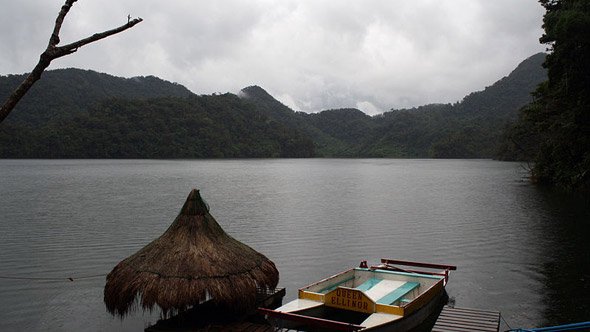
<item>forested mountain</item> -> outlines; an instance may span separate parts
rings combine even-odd
[[[320,127],[314,125],[309,119],[309,115],[302,112],[295,112],[283,104],[278,101],[263,89],[257,86],[251,86],[241,90],[240,95],[242,98],[254,104],[256,109],[273,120],[278,121],[303,134],[313,140],[315,153],[316,157],[342,156],[346,156],[343,152],[349,148],[349,144],[333,136],[328,132],[323,131]],[[337,150],[340,153],[330,153]]]
[[[153,76],[127,78],[123,78],[93,71],[70,68],[46,71],[41,78],[31,89],[18,104],[6,121],[13,123],[25,123],[29,125],[43,124],[51,119],[62,118],[69,118],[86,109],[106,99],[112,98],[143,99],[161,97],[186,97],[193,94],[187,89],[181,85],[163,80]],[[0,76],[0,100],[4,100],[24,79],[26,75],[16,75]]]
[[[545,54],[538,54],[526,60],[508,76],[482,91],[470,94],[459,103],[428,105],[411,109],[393,110],[373,118],[356,109],[328,110],[312,114],[295,112],[275,99],[260,87],[253,86],[243,89],[238,96],[231,94],[200,96],[194,94],[182,86],[152,77],[142,77],[126,79],[84,70],[66,69],[47,72],[0,127],[0,157],[7,158],[227,158],[250,157],[421,157],[468,158],[493,157],[503,127],[516,118],[517,110],[531,100],[530,93],[547,75],[541,67]],[[0,76],[0,98],[5,97],[23,76],[18,75]]]
[[[542,65],[545,58],[545,53],[539,53],[527,59],[508,75],[482,91],[471,93],[458,103],[452,104],[433,104],[410,109],[392,110],[381,115],[371,117],[355,109],[328,110],[313,114],[297,113],[291,111],[258,87],[249,87],[246,94],[258,96],[251,99],[256,103],[258,109],[264,109],[265,114],[286,123],[314,139],[317,155],[325,157],[399,157],[470,158],[491,158],[495,156],[504,128],[516,119],[519,109],[532,100],[531,92],[547,77]]]
[[[0,154],[5,157],[16,158],[247,158],[270,157],[314,157],[313,142],[296,131],[278,122],[270,120],[233,94],[209,96],[192,96],[184,98],[167,97],[148,99],[108,99],[85,111],[78,112],[69,119],[52,120],[34,127],[20,124],[3,124],[0,130]]]
[[[337,151],[336,156],[390,157],[476,158],[494,158],[503,129],[517,117],[518,109],[532,101],[531,93],[539,83],[547,77],[542,65],[546,54],[540,53],[525,60],[510,74],[482,91],[471,93],[458,103],[452,104],[433,104],[411,109],[392,110],[379,116],[371,117],[349,110],[334,110],[308,115],[315,126],[346,143],[348,148],[347,152]]]

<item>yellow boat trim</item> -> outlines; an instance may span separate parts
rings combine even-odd
[[[306,299],[319,302],[324,302],[324,294],[315,293],[311,292],[307,292],[302,290],[299,290],[298,298],[301,299]]]
[[[375,309],[375,311],[379,313],[383,313],[401,316],[404,316],[405,311],[403,307],[389,305],[381,304],[376,304]]]
[[[405,308],[405,312],[409,314],[417,310],[432,300],[437,294],[443,290],[444,286],[444,279],[442,279],[436,283],[420,296],[414,300],[404,307]]]

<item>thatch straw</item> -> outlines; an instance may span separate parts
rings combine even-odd
[[[143,309],[152,310],[155,305],[161,308],[164,316],[181,311],[212,298],[215,304],[233,310],[239,311],[251,308],[255,304],[256,288],[275,288],[278,282],[278,272],[273,262],[261,254],[225,233],[213,217],[209,214],[207,205],[203,202],[198,190],[192,189],[180,213],[165,233],[133,255],[122,261],[107,275],[104,293],[104,299],[107,309],[111,314],[123,317],[135,307],[136,301],[140,303]]]

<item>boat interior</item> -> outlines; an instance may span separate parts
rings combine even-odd
[[[418,307],[422,301],[414,301],[427,293],[433,293],[438,289],[442,290],[443,276],[365,268],[354,268],[300,289],[298,299],[292,301],[277,309],[277,311],[362,326],[366,328],[382,325],[402,318],[412,312],[406,310],[408,306]]]
[[[361,291],[375,303],[379,304],[400,306],[413,300],[441,280],[443,277],[423,274],[363,268],[355,268],[319,282],[300,289],[300,299],[302,294],[301,293],[327,294],[338,287],[343,287],[355,289]],[[304,294],[303,297],[313,299],[315,296],[307,297]]]

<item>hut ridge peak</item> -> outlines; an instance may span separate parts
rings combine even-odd
[[[204,215],[209,212],[209,207],[208,205],[201,196],[198,189],[192,189],[187,198],[181,210],[180,215]]]

